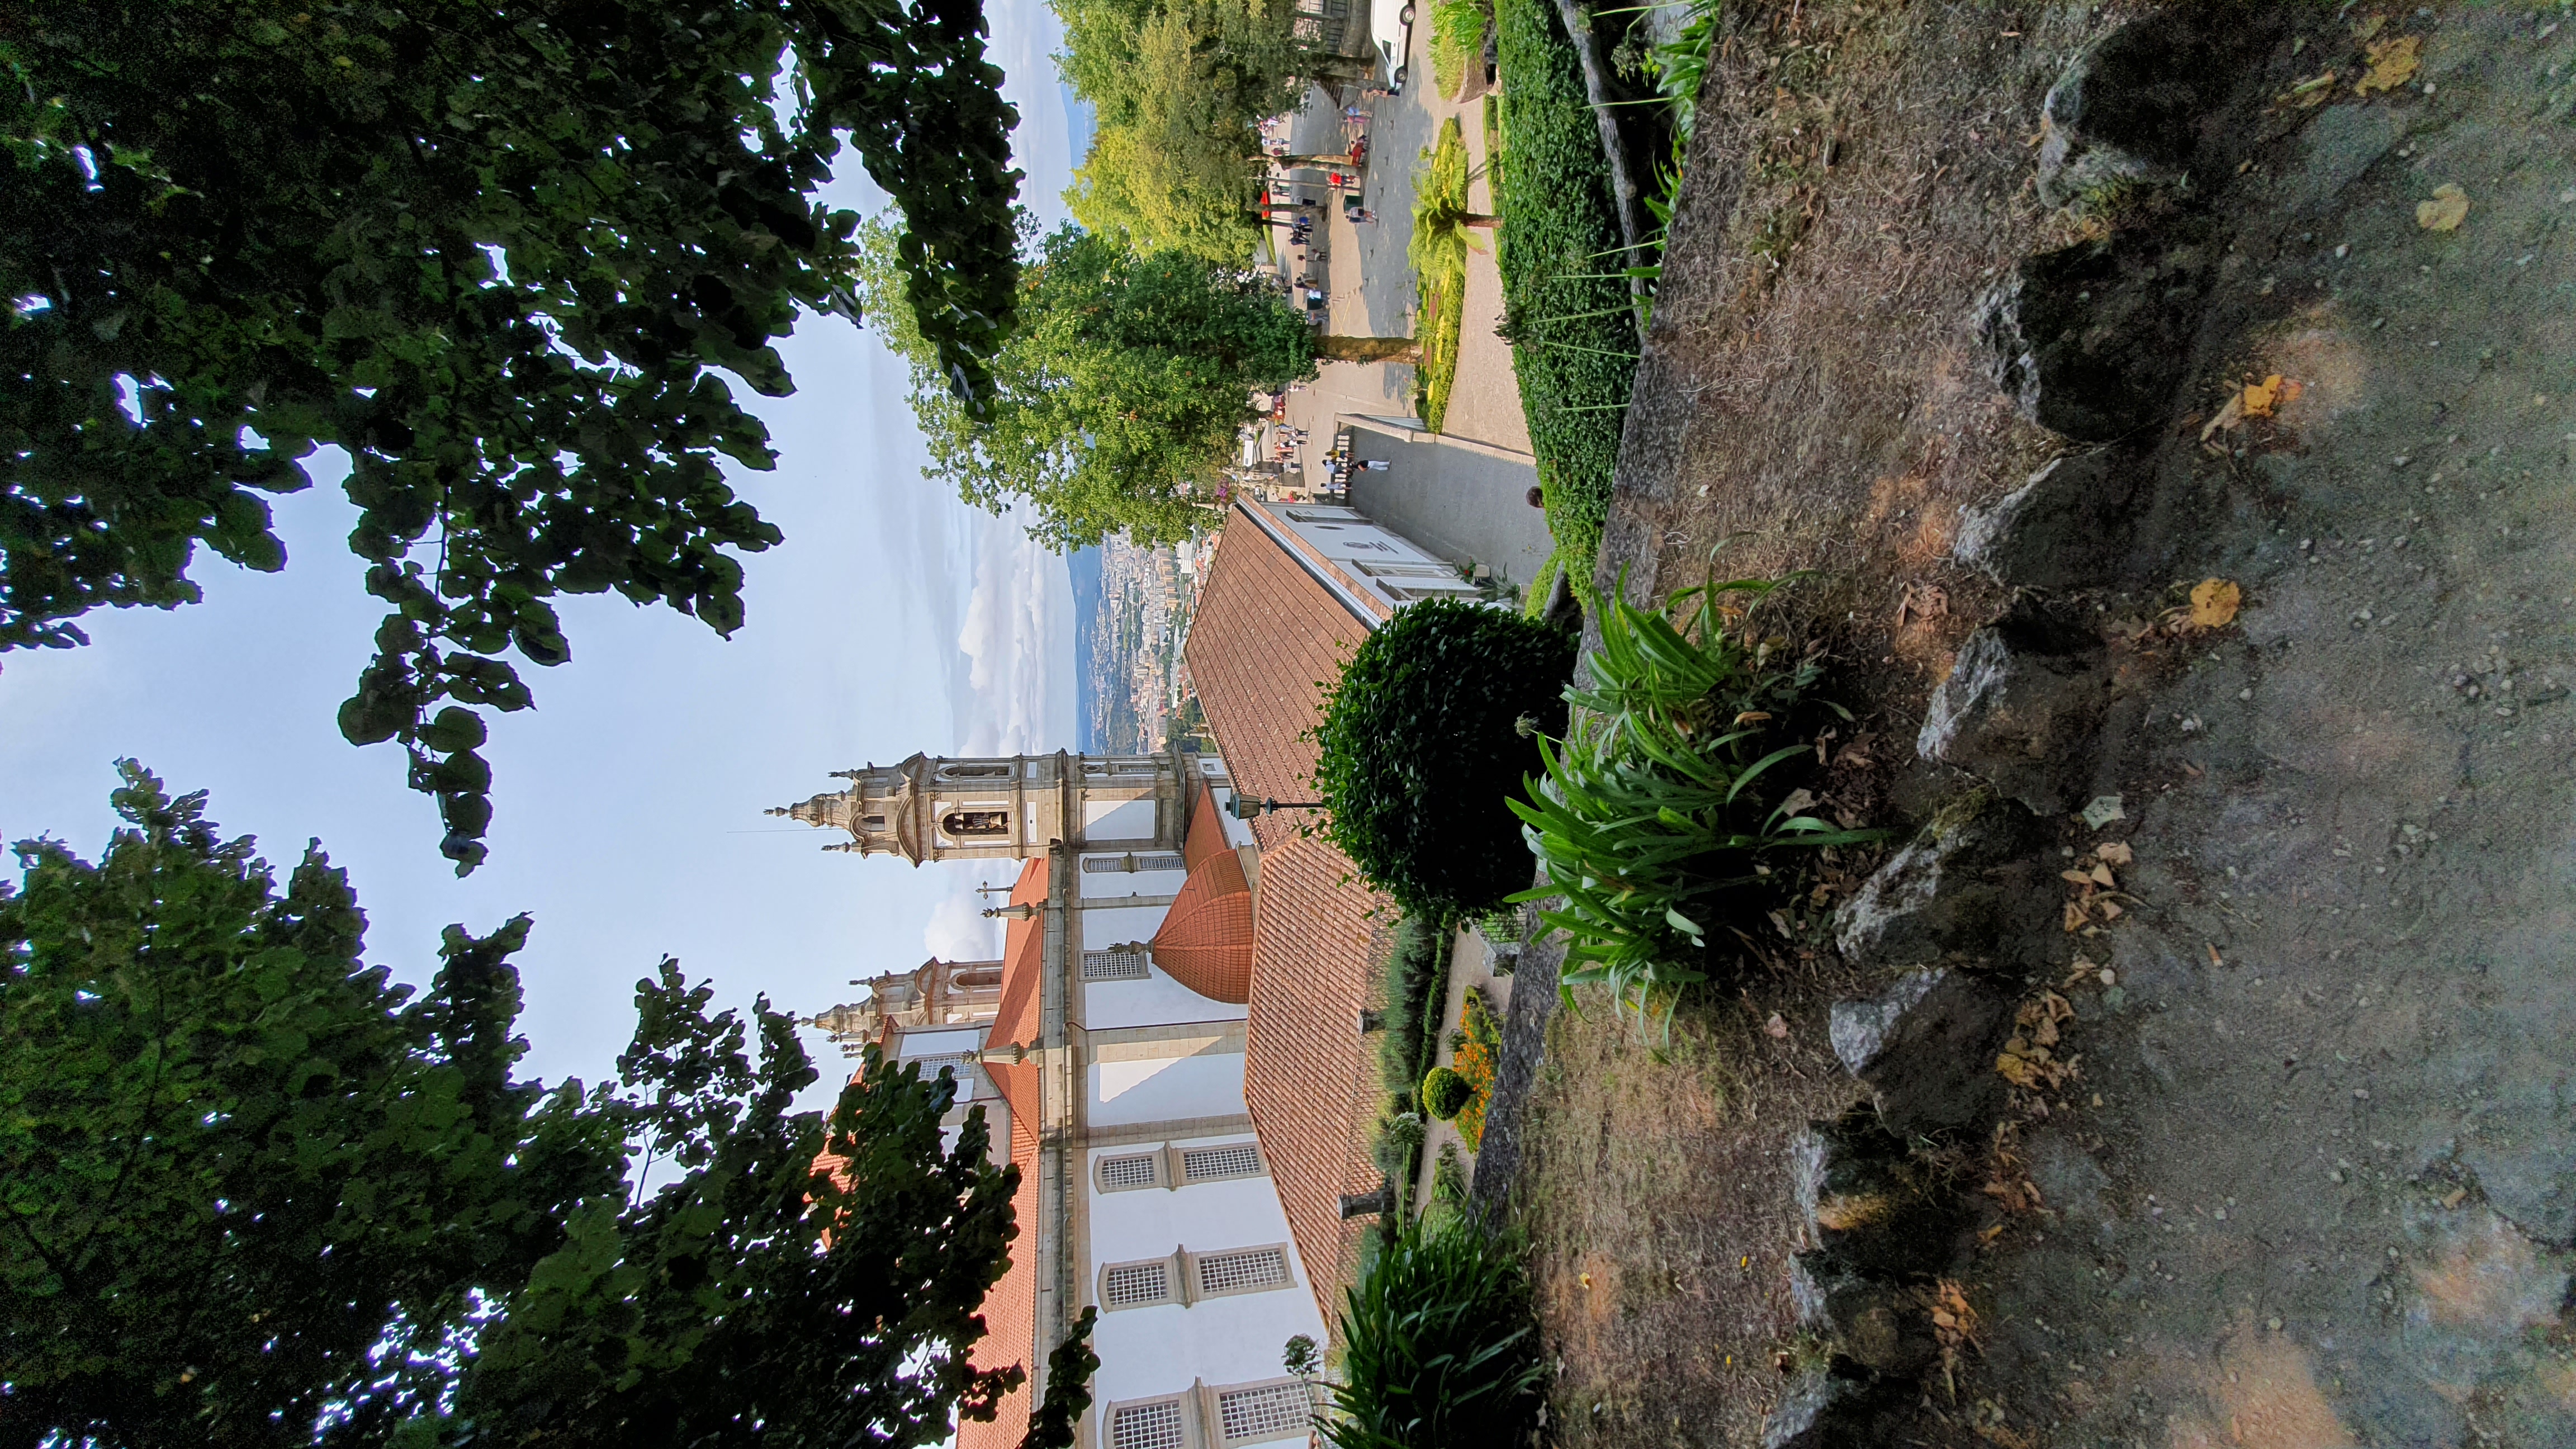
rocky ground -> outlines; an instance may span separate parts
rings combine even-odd
[[[1733,1095],[1695,1146],[1765,1154],[1790,1240],[1738,1255],[1777,1266],[1770,1281],[1693,1284],[1662,1331],[1776,1346],[1764,1443],[2339,1446],[2576,1444],[2576,1345],[2567,1305],[2576,1227],[2576,783],[2576,577],[2576,126],[2576,18],[2554,6],[2112,8],[1804,4],[1737,11],[1716,120],[1701,135],[1630,425],[1604,575],[1642,594],[1694,576],[1710,542],[1737,534],[1730,569],[1821,568],[1808,608],[1875,743],[1848,802],[1924,832],[1839,908],[1827,1002],[1788,979],[1748,984],[1742,1016],[1781,1000],[1779,1064],[1739,1046]],[[1566,1437],[1615,1442],[1751,1443],[1743,1405],[1615,1407],[1576,1304],[1582,1265],[1541,1259],[1542,1305],[1566,1361],[1554,1407]],[[1547,1099],[1545,1062],[1579,1057],[1597,1023],[1536,1020],[1545,993],[1518,990],[1504,1087],[1534,1095],[1499,1156],[1527,1168],[1611,1128],[1610,1106]],[[1798,1046],[1836,1057],[1853,1113],[1785,1124],[1776,1107],[1815,1100]],[[1682,1251],[1649,1195],[1621,1204],[1645,1243],[1597,1245],[1623,1266]],[[1714,1366],[1675,1370],[1734,1400],[1758,1391]]]

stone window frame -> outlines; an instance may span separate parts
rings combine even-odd
[[[1204,1439],[1199,1432],[1197,1395],[1191,1391],[1108,1403],[1102,1409],[1100,1441],[1105,1449],[1122,1449],[1122,1443],[1117,1432],[1120,1416],[1128,1414],[1141,1414],[1169,1406],[1178,1420],[1180,1449],[1199,1449]]]
[[[1150,980],[1152,964],[1150,952],[1103,950],[1084,950],[1079,970],[1081,980],[1086,983]]]
[[[1200,1252],[1178,1246],[1166,1257],[1102,1263],[1095,1268],[1091,1296],[1103,1313],[1164,1306],[1190,1307],[1209,1299],[1288,1290],[1297,1287],[1293,1256],[1286,1242],[1237,1246]],[[1281,1272],[1279,1281],[1209,1289],[1201,1281],[1201,1262],[1259,1253],[1276,1254]],[[1165,1295],[1161,1298],[1131,1302],[1112,1302],[1107,1286],[1111,1274],[1120,1269],[1164,1266]]]
[[[1234,1446],[1304,1438],[1311,1430],[1315,1410],[1313,1385],[1306,1380],[1284,1377],[1215,1386],[1198,1385],[1206,1404],[1204,1423],[1214,1430],[1210,1442],[1230,1449]],[[1224,1408],[1226,1399],[1240,1395],[1270,1395],[1286,1388],[1296,1388],[1306,1401],[1307,1420],[1296,1427],[1257,1432],[1242,1436],[1229,1436],[1224,1431]]]
[[[1186,871],[1186,858],[1179,852],[1160,851],[1132,852],[1118,854],[1094,854],[1083,857],[1082,869],[1087,874]]]
[[[1244,1445],[1294,1441],[1310,1434],[1316,1387],[1309,1381],[1290,1377],[1282,1377],[1212,1386],[1197,1378],[1184,1390],[1104,1403],[1101,1407],[1097,1442],[1105,1449],[1119,1449],[1118,1422],[1122,1415],[1168,1408],[1175,1411],[1181,1449],[1232,1449]],[[1307,1398],[1309,1417],[1306,1426],[1229,1437],[1223,1431],[1225,1401],[1233,1396],[1252,1394],[1270,1395],[1293,1385]]]
[[[1159,1188],[1175,1190],[1181,1187],[1228,1181],[1238,1181],[1271,1176],[1271,1167],[1257,1140],[1184,1146],[1168,1143],[1150,1149],[1125,1153],[1103,1153],[1093,1160],[1092,1177],[1095,1189],[1103,1194]],[[1193,1153],[1248,1150],[1253,1154],[1256,1165],[1252,1171],[1219,1173],[1213,1172],[1192,1173],[1188,1160]],[[1153,1181],[1137,1183],[1112,1183],[1108,1177],[1107,1168],[1112,1161],[1126,1162],[1146,1158],[1153,1163]]]

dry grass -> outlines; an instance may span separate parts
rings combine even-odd
[[[1669,1044],[1648,1040],[1595,989],[1577,991],[1578,1011],[1559,1010],[1529,1109],[1531,1129],[1516,1190],[1536,1251],[1536,1302],[1551,1352],[1565,1364],[1551,1394],[1552,1432],[1566,1445],[1751,1445],[1784,1380],[1774,1356],[1798,1353],[1787,1290],[1790,1254],[1802,1245],[1787,1172],[1786,1139],[1808,1120],[1836,1115],[1856,1094],[1826,1045],[1824,1005],[1846,980],[1790,974],[1747,985],[1732,999],[1698,998],[1676,1012]],[[1789,1032],[1776,1039],[1764,1027],[1776,1010]]]
[[[1711,544],[1728,537],[1734,572],[1820,571],[1807,608],[1829,631],[1848,678],[1909,729],[1963,636],[1997,604],[1992,586],[1947,561],[1958,508],[2009,492],[2061,446],[2017,417],[1988,378],[1970,326],[1978,299],[2026,253],[2073,236],[2080,222],[2041,211],[2031,189],[2039,97],[2077,47],[2118,19],[2034,5],[1957,6],[1831,0],[1742,10],[1708,83],[1639,393],[1620,469],[1620,502],[1667,568],[1691,575]]]
[[[2070,237],[2080,222],[2042,213],[2029,189],[2039,98],[2074,51],[2129,9],[1786,1],[1740,9],[1712,73],[1622,458],[1613,530],[1652,561],[1657,592],[1694,582],[1719,539],[1729,574],[1820,573],[1794,597],[1800,625],[1834,651],[1827,691],[1859,713],[1869,755],[1834,790],[1870,823],[1901,826],[1939,795],[1909,748],[1927,693],[1947,673],[1962,637],[2000,605],[1995,589],[1947,562],[1958,509],[2009,492],[2059,447],[2016,416],[1988,379],[1969,327],[1978,298],[2024,254]],[[1652,1049],[1595,994],[1553,1025],[1516,1194],[1538,1249],[1538,1311],[1563,1371],[1553,1391],[1554,1433],[1567,1444],[1752,1446],[1798,1354],[1787,1290],[1789,1258],[1802,1245],[1784,1151],[1790,1132],[1857,1095],[1825,1040],[1829,1001],[1865,988],[1822,952],[1680,1013],[1669,1049]],[[1787,1037],[1763,1029],[1776,1011]]]

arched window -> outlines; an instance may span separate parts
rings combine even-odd
[[[954,839],[983,836],[999,836],[1008,832],[1007,811],[1002,809],[978,809],[974,810],[953,810],[943,817],[942,828],[945,834]]]

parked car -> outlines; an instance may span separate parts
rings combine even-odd
[[[1416,11],[1414,0],[1371,0],[1372,35],[1388,68],[1390,90],[1400,94],[1407,80],[1411,30],[1415,21]]]

